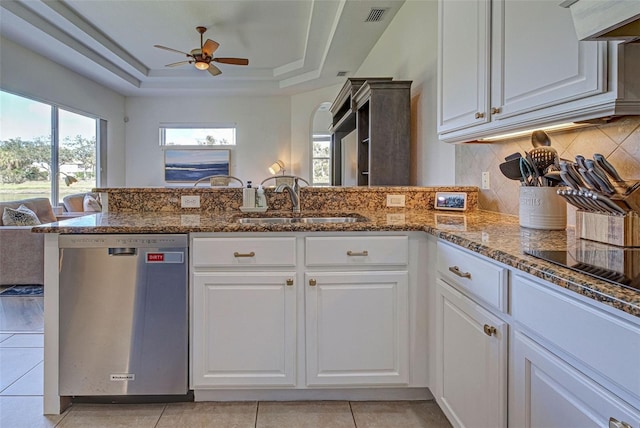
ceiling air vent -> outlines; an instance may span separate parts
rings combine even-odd
[[[343,77],[347,75],[348,73],[348,71],[338,71],[336,76],[339,77]]]
[[[365,22],[378,22],[382,20],[384,15],[388,9],[389,8],[371,8],[369,14],[365,20]]]

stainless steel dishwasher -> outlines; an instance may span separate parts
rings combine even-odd
[[[61,235],[59,239],[60,255],[60,365],[59,392],[61,396],[182,395],[188,393],[188,254],[187,235]]]

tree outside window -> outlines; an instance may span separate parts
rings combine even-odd
[[[330,179],[331,175],[331,134],[314,134],[312,144],[312,184],[315,186],[329,186],[331,183]]]
[[[6,201],[38,197],[48,197],[54,206],[60,204],[63,197],[69,194],[86,192],[98,186],[97,179],[97,119],[65,110],[57,106],[39,102],[2,91],[0,91],[1,122],[0,133],[0,201]]]

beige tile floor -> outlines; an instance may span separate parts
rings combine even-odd
[[[42,326],[33,320],[38,318],[39,301],[23,302],[12,301],[4,306],[5,299],[34,299],[26,297],[0,297],[0,321],[6,320],[0,327],[0,428],[23,428],[55,427],[76,428],[121,427],[180,428],[201,427],[224,428],[343,428],[416,428],[421,427],[438,428],[451,426],[434,401],[369,402],[329,401],[297,402],[214,402],[151,404],[75,404],[60,416],[42,416],[43,342]],[[27,307],[22,320],[19,312],[12,312],[8,318],[6,307]]]

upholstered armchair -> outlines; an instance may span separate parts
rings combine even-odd
[[[15,226],[3,225],[2,216],[5,207],[17,209],[20,205],[24,205],[35,213],[42,224],[57,221],[48,198],[33,198],[29,199],[0,203],[0,285],[35,284],[44,284],[44,234],[31,232],[32,226]]]

